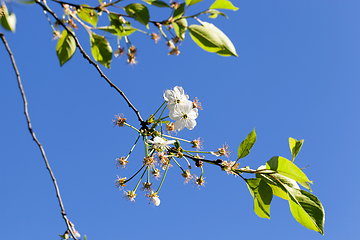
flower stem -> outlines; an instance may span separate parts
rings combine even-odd
[[[167,164],[167,166],[164,174],[161,182],[156,192],[155,191],[156,195],[159,191],[163,183],[168,170],[170,164]]]
[[[124,123],[124,125],[125,125],[132,128],[138,132],[140,133],[140,131],[138,129],[127,123]]]
[[[169,135],[165,135],[165,133],[163,136],[178,140],[183,141],[189,143],[190,143],[192,142],[184,139],[183,139],[175,137]]]
[[[173,159],[173,160],[180,169],[184,172],[186,172],[181,166],[175,159],[176,158],[172,157],[170,158]]]
[[[148,171],[148,166],[143,172],[143,173],[140,178],[134,190],[132,191],[135,192],[136,191],[144,175],[146,171],[147,169]]]
[[[127,160],[130,155],[131,154],[139,139],[141,135],[142,134],[139,134],[134,144],[130,150],[126,158],[124,159]]]
[[[157,113],[163,106],[166,102],[167,101],[164,101],[161,106],[157,109],[153,115],[154,117]]]
[[[133,176],[128,179],[123,182],[126,183],[130,181],[132,179],[144,168],[145,164],[143,164],[143,165]]]
[[[190,153],[202,153],[211,154],[210,150],[209,152],[201,151],[196,151],[184,150],[185,152]]]

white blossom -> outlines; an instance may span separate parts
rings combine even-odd
[[[165,140],[162,138],[157,136],[152,140],[147,140],[148,143],[152,144],[152,148],[155,149],[159,149],[163,151],[168,149],[169,147],[168,145],[175,143],[175,140]]]
[[[166,90],[164,94],[163,95],[164,98],[167,103],[167,106],[170,111],[172,111],[175,107],[176,106],[184,104],[189,101],[189,96],[185,94],[183,88],[178,86],[175,86],[173,90]]]
[[[171,119],[176,121],[174,125],[175,129],[175,130],[179,131],[183,129],[185,127],[191,130],[196,126],[196,122],[195,120],[198,116],[198,110],[197,108],[193,108],[193,105],[191,101],[188,101],[183,104],[179,104],[174,107],[174,109],[170,111],[169,116]]]
[[[155,206],[159,206],[160,204],[160,200],[158,196],[154,197],[152,197],[151,200],[154,204]]]

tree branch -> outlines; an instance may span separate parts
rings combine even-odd
[[[10,57],[16,76],[21,94],[23,100],[24,108],[24,114],[25,114],[28,126],[28,129],[33,139],[36,143],[38,146],[40,150],[48,171],[52,179],[56,192],[56,193],[60,207],[62,216],[66,223],[67,227],[71,234],[74,239],[78,239],[74,236],[74,234],[72,230],[70,222],[67,217],[65,211],[60,194],[60,191],[56,181],[56,179],[51,169],[45,153],[44,149],[41,144],[36,137],[34,132],[32,128],[30,119],[27,106],[28,105],[25,94],[20,77],[20,75],[16,65],[14,57],[8,44],[3,33],[1,31],[0,34],[0,38],[1,38]]]
[[[75,42],[77,47],[80,51],[85,59],[89,61],[90,64],[94,66],[99,73],[101,77],[107,81],[111,87],[113,87],[123,98],[127,103],[131,109],[135,112],[142,127],[144,128],[146,127],[146,123],[142,118],[139,112],[126,96],[115,84],[111,82],[109,78],[103,73],[98,64],[95,63],[87,54],[83,49],[74,33],[58,18],[56,14],[39,0],[35,0],[35,2],[43,8],[43,10],[49,12],[55,19],[75,40]]]

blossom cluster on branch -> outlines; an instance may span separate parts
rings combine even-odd
[[[289,201],[291,211],[295,219],[304,226],[323,234],[324,210],[321,203],[315,196],[311,194],[310,181],[302,170],[293,163],[303,144],[303,140],[297,140],[289,137],[289,145],[292,156],[291,161],[283,157],[277,156],[273,157],[263,165],[256,169],[252,169],[248,166],[240,167],[239,160],[247,156],[255,143],[256,139],[255,129],[251,131],[238,148],[237,159],[230,160],[230,151],[227,143],[215,151],[203,151],[200,138],[189,140],[176,137],[171,134],[165,134],[166,131],[179,132],[185,128],[193,130],[196,125],[196,121],[200,104],[198,100],[192,102],[182,87],[176,86],[172,89],[166,90],[163,95],[165,101],[148,119],[145,125],[138,129],[127,123],[123,115],[118,115],[113,122],[118,126],[127,126],[137,131],[138,136],[128,155],[117,159],[117,166],[123,168],[129,163],[128,159],[138,141],[142,138],[145,150],[145,155],[138,171],[129,178],[118,176],[115,182],[117,188],[124,188],[127,183],[138,175],[140,176],[133,190],[124,191],[125,198],[134,203],[138,188],[142,182],[142,190],[146,192],[145,196],[157,207],[161,202],[158,194],[170,166],[175,165],[179,168],[185,184],[192,181],[198,186],[205,186],[204,167],[205,163],[217,166],[223,171],[234,176],[238,176],[245,181],[254,200],[254,211],[259,217],[270,218],[270,204],[274,195]],[[200,177],[190,172],[192,164],[201,169]],[[153,183],[150,176],[161,181],[156,191],[152,189]],[[217,159],[211,160],[202,155],[207,154],[218,157],[225,156],[228,160]],[[255,178],[244,178],[243,173],[255,174]],[[166,107],[169,111],[168,116],[164,116]],[[190,145],[195,150],[186,148],[186,144]],[[309,191],[300,189],[300,185]],[[168,117],[176,123],[168,121]],[[163,175],[158,166],[164,171]]]
[[[251,131],[239,146],[236,159],[231,160],[229,147],[226,143],[215,151],[203,151],[202,138],[190,140],[179,138],[176,134],[184,129],[193,130],[197,124],[196,120],[202,107],[197,98],[191,101],[181,86],[166,90],[163,95],[165,102],[145,121],[123,92],[108,79],[99,67],[98,63],[109,69],[113,56],[117,57],[126,53],[128,63],[132,65],[136,64],[137,48],[130,42],[130,35],[135,32],[140,32],[150,37],[156,43],[163,37],[169,50],[169,55],[180,55],[179,47],[187,32],[196,44],[204,50],[223,56],[237,56],[235,47],[227,36],[213,24],[199,19],[200,16],[206,15],[213,19],[219,16],[227,16],[219,10],[238,10],[229,0],[215,0],[210,7],[196,14],[186,15],[188,8],[203,0],[185,0],[181,2],[173,1],[169,4],[160,0],[143,0],[147,5],[171,10],[170,17],[161,21],[151,20],[148,7],[141,3],[123,4],[122,0],[106,1],[100,0],[97,6],[80,5],[58,0],[28,0],[21,3],[36,3],[41,7],[52,29],[53,39],[57,39],[56,53],[61,66],[70,60],[78,47],[85,59],[89,61],[106,81],[122,96],[137,116],[141,126],[139,129],[129,124],[122,114],[117,115],[114,121],[115,126],[133,128],[137,133],[137,138],[127,155],[116,159],[117,168],[124,168],[131,162],[129,158],[135,147],[141,140],[144,147],[144,157],[137,172],[128,178],[118,176],[115,182],[117,188],[126,187],[129,181],[139,176],[137,183],[133,189],[124,191],[125,198],[133,203],[137,195],[138,187],[145,192],[145,196],[156,206],[160,205],[159,192],[170,167],[177,165],[185,183],[194,182],[197,187],[205,185],[204,164],[214,165],[229,174],[240,177],[247,185],[254,202],[254,211],[259,217],[270,218],[270,204],[274,195],[287,200],[294,218],[302,225],[322,234],[325,216],[324,208],[318,198],[311,193],[310,181],[303,171],[293,163],[303,144],[303,140],[289,139],[289,145],[291,153],[291,160],[276,155],[255,170],[248,166],[240,167],[240,160],[248,155],[256,140],[255,129]],[[62,216],[67,224],[67,231],[59,237],[63,239],[79,238],[80,234],[75,230],[74,225],[67,219],[56,181],[40,143],[35,137],[26,108],[27,104],[17,69],[10,50],[3,35],[0,31],[0,36],[9,52],[18,80],[24,102],[25,111],[30,131],[42,152],[46,165],[56,189]],[[14,32],[16,27],[16,17],[9,7],[11,1],[2,1],[0,9],[0,23],[4,29]],[[80,26],[84,28],[89,36],[93,61],[82,47],[75,32]],[[49,6],[48,2],[59,4],[63,10],[60,19]],[[114,52],[106,36],[110,34],[117,37],[117,48]],[[107,15],[109,24],[98,27],[98,19]],[[142,30],[131,25],[135,20],[147,28]],[[192,164],[200,170],[198,176],[191,172]],[[150,23],[161,33],[148,32]],[[157,188],[153,190],[153,179],[161,181]],[[255,174],[254,178],[245,178],[243,174]],[[123,38],[127,49],[119,45]],[[188,20],[196,21],[196,24],[189,25]],[[204,154],[213,157],[217,159],[208,159]],[[224,156],[228,159],[224,160],[218,158]],[[167,108],[169,113],[165,114]]]

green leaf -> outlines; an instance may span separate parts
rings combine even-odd
[[[174,29],[176,33],[177,36],[183,41],[185,37],[185,35],[188,25],[187,20],[184,18],[182,18],[174,22],[173,23]]]
[[[185,0],[187,6],[190,6],[198,3],[204,0]]]
[[[112,49],[108,41],[102,36],[97,35],[93,33],[90,36],[91,48],[92,54],[95,60],[101,64],[110,69],[110,65],[112,57]]]
[[[253,131],[249,133],[244,141],[242,141],[238,149],[238,156],[237,160],[238,160],[247,156],[250,152],[250,150],[253,146],[256,141],[256,137],[255,128],[252,130]]]
[[[167,7],[169,8],[170,6],[165,2],[157,0],[142,0],[145,2],[151,5],[162,8]]]
[[[225,9],[234,10],[234,11],[238,10],[238,8],[234,6],[233,5],[230,1],[226,0],[216,0],[210,7],[209,9]]]
[[[63,30],[63,31],[60,38],[59,39],[57,44],[56,49],[57,56],[60,62],[60,66],[63,66],[67,61],[71,59],[71,58],[75,52],[76,48],[76,45],[75,40],[71,34],[68,34],[67,30]]]
[[[98,19],[98,17],[96,11],[92,9],[86,8],[89,5],[81,5],[81,6],[76,12],[80,19],[90,24],[95,27],[96,27]],[[82,7],[83,6],[85,7]]]
[[[138,29],[136,28],[131,27],[127,26],[124,26],[122,31],[118,31],[118,29],[116,29],[112,26],[102,26],[95,29],[100,30],[102,30],[110,33],[114,35],[122,37],[122,36],[126,36],[130,35]]]
[[[294,218],[301,224],[307,228],[318,232],[323,235],[324,233],[323,228],[325,220],[325,212],[323,207],[321,203],[317,197],[310,193],[304,190],[300,190],[292,188],[286,187],[288,191],[289,197],[289,203],[291,212]]]
[[[250,179],[246,179],[246,182],[250,192],[253,197],[254,201],[254,210],[257,215],[262,218],[266,218],[270,219],[270,204],[272,200],[273,195],[271,187],[263,180],[258,178],[252,178]]]
[[[16,17],[14,13],[11,13],[9,14],[8,10],[5,4],[2,4],[2,8],[3,12],[1,16],[0,14],[1,20],[1,25],[7,30],[12,31],[10,32],[15,32],[16,26]]]
[[[293,138],[289,137],[289,145],[292,155],[292,163],[299,152],[303,144],[304,140],[304,139],[299,140],[299,141]]]
[[[299,182],[300,185],[312,192],[310,185],[308,182]]]
[[[174,145],[176,149],[180,149],[180,143],[176,138]]]
[[[138,3],[133,3],[124,7],[125,10],[129,16],[134,18],[135,20],[148,27],[148,23],[150,19],[150,17],[148,9],[145,5]]]
[[[185,9],[185,3],[183,3],[181,4],[180,5],[174,12],[173,15],[173,19],[177,19],[181,17],[182,17],[183,14]]]
[[[230,40],[222,31],[212,24],[205,22],[201,22],[202,25],[190,25],[188,28],[190,34],[195,43],[196,43],[202,48],[206,51],[213,52],[223,56],[237,56],[235,48]]]
[[[308,228],[316,231],[323,234],[323,227],[325,218],[325,214],[324,209],[321,203],[317,197],[308,192],[304,190],[300,190],[296,183],[294,185],[294,181],[278,174],[257,174],[257,176],[260,175],[269,185],[272,189],[275,196],[274,188],[279,189],[287,193],[288,197],[284,198],[289,201],[290,209],[294,217],[299,223]]]
[[[228,16],[221,12],[215,9],[210,9],[206,11],[205,12],[205,13],[209,13],[209,15],[210,13],[209,18],[213,18],[213,19],[217,18],[218,15],[224,16],[224,17],[228,18]]]
[[[300,183],[305,182],[307,182],[312,183],[302,171],[293,163],[287,159],[279,156],[276,156],[272,158],[266,163],[266,169],[270,169],[279,173]]]
[[[271,174],[256,174],[256,178],[261,178],[268,183],[272,190],[274,195],[284,199],[287,200],[289,199],[288,196],[287,192],[283,185],[286,185],[292,188],[300,189],[296,181],[286,177],[278,173],[273,173]]]
[[[20,0],[16,1],[23,4],[30,4],[30,5],[35,3],[35,0],[27,1],[18,1]]]
[[[107,31],[114,35],[121,36],[119,37],[126,36],[127,36],[131,34],[137,30],[137,28],[132,28],[134,27],[124,25],[123,22],[120,21],[119,16],[119,15],[112,13],[109,14],[110,25],[112,26],[106,27],[101,27],[96,29],[98,29]]]

